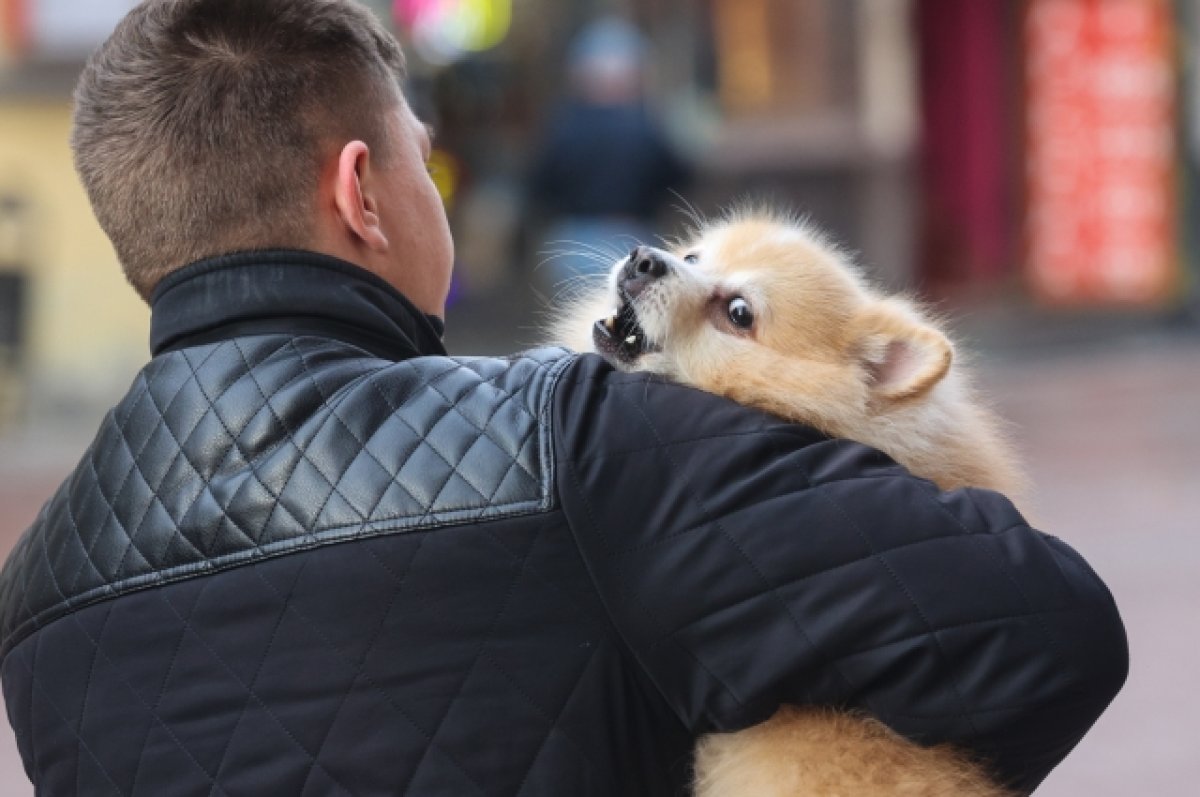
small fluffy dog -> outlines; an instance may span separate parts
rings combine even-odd
[[[594,350],[622,370],[652,372],[882,450],[911,471],[946,489],[975,485],[1013,495],[1023,488],[1019,468],[995,418],[974,396],[950,342],[938,325],[907,299],[879,294],[820,232],[806,222],[760,211],[742,211],[701,229],[671,252],[642,246],[613,268],[607,287],[575,302],[554,327],[559,341],[583,351]],[[875,721],[830,710],[785,708],[768,722],[738,733],[709,735],[700,741],[696,753],[697,797],[797,795],[995,797],[1007,794],[965,757],[948,748],[924,748],[903,739]]]

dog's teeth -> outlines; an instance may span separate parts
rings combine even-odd
[[[628,345],[632,346],[636,343],[637,339],[637,335],[631,335],[626,338],[624,342]]]
[[[611,333],[615,331],[616,318],[615,315],[607,318],[604,323],[605,328]]]

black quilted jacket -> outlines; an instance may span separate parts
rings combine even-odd
[[[165,283],[154,299],[154,357],[104,422],[92,447],[13,552],[0,578],[3,692],[26,770],[42,795],[665,795],[685,793],[695,736],[761,722],[785,701],[863,708],[922,743],[953,741],[987,758],[1005,781],[1030,790],[1068,753],[1121,687],[1127,658],[1123,627],[1105,586],[1070,547],[1030,529],[1005,498],[976,489],[944,494],[872,451],[655,378],[615,372],[598,358],[543,349],[506,359],[449,359],[432,324],[383,282],[340,261],[291,251],[227,257],[191,266]]]

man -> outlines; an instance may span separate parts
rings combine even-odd
[[[396,89],[403,61],[395,43],[362,8],[344,0],[146,0],[90,61],[79,85],[74,145],[80,176],[135,288],[152,303],[152,358],[0,574],[3,691],[26,771],[42,794],[663,795],[685,793],[694,738],[763,721],[785,702],[861,708],[921,743],[951,742],[978,754],[1002,780],[1028,792],[1077,742],[1118,690],[1127,669],[1124,631],[1107,590],[1076,553],[1029,528],[1004,498],[981,490],[939,494],[873,452],[682,387],[615,372],[599,359],[543,350],[499,360],[446,358],[439,336],[452,255],[446,221],[423,167],[430,142]]]

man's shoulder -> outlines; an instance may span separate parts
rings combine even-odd
[[[563,350],[541,349],[501,358],[421,357],[399,362],[385,361],[335,341],[280,335],[234,338],[159,355],[141,371],[126,397],[107,416],[80,463],[12,553],[0,578],[0,642],[4,647],[65,612],[124,593],[322,545],[544,511],[552,506],[552,470],[548,407],[555,379],[573,358]]]

